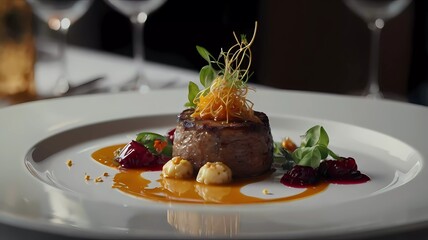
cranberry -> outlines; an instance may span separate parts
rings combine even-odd
[[[318,174],[317,170],[311,167],[307,166],[294,165],[293,168],[284,174],[280,181],[282,184],[293,187],[306,187],[311,186],[317,183],[318,179]]]
[[[325,178],[331,182],[342,183],[354,183],[365,182],[369,180],[370,178],[360,172],[354,159],[350,157],[346,158],[340,158],[337,160],[324,160],[320,165],[318,169],[320,175]]]
[[[169,131],[168,131],[167,135],[168,139],[172,142],[174,142],[174,138],[175,130],[177,129],[174,128],[172,129]]]
[[[149,150],[141,144],[133,140],[129,143],[120,151],[119,155],[115,160],[122,166],[120,167],[129,168],[139,168],[153,164],[156,164],[156,156],[149,152]]]
[[[325,160],[320,164],[319,169],[320,175],[321,175],[327,178],[341,178],[346,177],[351,175],[357,171],[357,165],[354,159],[352,158],[340,158],[337,160]]]

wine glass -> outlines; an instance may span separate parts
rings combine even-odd
[[[69,77],[67,71],[66,55],[67,43],[67,36],[70,26],[77,21],[80,17],[84,15],[91,5],[93,0],[27,0],[36,16],[48,24],[48,28],[60,34],[59,46],[58,50],[60,65],[60,74],[53,89],[53,96],[59,96],[64,95],[70,88]]]
[[[105,0],[108,4],[121,13],[127,16],[132,24],[133,28],[133,49],[134,61],[136,65],[137,71],[135,78],[125,84],[118,89],[124,91],[134,90],[138,90],[141,92],[146,92],[150,90],[149,83],[145,74],[144,67],[144,62],[145,60],[143,36],[144,26],[147,19],[148,15],[157,9],[164,4],[167,0]]]
[[[411,2],[411,0],[344,0],[344,3],[355,13],[365,21],[371,33],[371,44],[369,64],[369,70],[368,83],[363,92],[363,96],[375,98],[383,98],[384,96],[379,87],[379,61],[380,41],[381,31],[385,24],[385,22],[399,15]]]

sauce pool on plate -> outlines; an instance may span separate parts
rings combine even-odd
[[[199,183],[192,179],[188,180],[165,178],[161,177],[161,166],[139,169],[120,169],[114,158],[114,151],[125,146],[125,144],[119,144],[105,147],[93,152],[92,158],[103,165],[117,169],[118,173],[114,175],[112,188],[118,189],[120,191],[133,196],[154,201],[200,204],[247,204],[277,202],[286,202],[301,199],[315,195],[323,191],[328,187],[328,183],[322,182],[314,186],[306,188],[302,192],[284,197],[274,198],[262,198],[246,195],[242,193],[241,189],[249,184],[265,180],[270,177],[273,171],[260,176],[248,179],[238,179],[227,185],[207,185]],[[145,177],[145,173],[152,172],[158,172],[159,178],[156,180],[159,184],[152,184],[152,181]],[[260,193],[264,192],[264,189],[260,189]],[[281,184],[279,181],[272,184]]]

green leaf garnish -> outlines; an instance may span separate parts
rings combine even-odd
[[[195,46],[199,55],[209,64],[202,67],[199,73],[199,78],[202,88],[195,94],[196,89],[193,84],[189,84],[188,101],[184,106],[196,109],[193,115],[197,116],[201,111],[213,119],[217,119],[218,116],[222,116],[217,120],[228,121],[232,118],[240,118],[244,120],[252,120],[256,119],[253,114],[252,109],[252,103],[245,98],[249,88],[246,84],[251,75],[250,70],[252,54],[250,48],[255,39],[257,27],[256,21],[253,35],[250,41],[246,39],[245,35],[241,35],[241,42],[235,33],[233,33],[236,43],[226,51],[221,50],[218,58],[213,57],[208,50],[201,46]],[[200,105],[200,98],[210,96],[212,93],[211,100]],[[233,111],[228,111],[231,105],[241,100],[242,104],[237,107],[235,105]],[[226,86],[231,91],[222,91]],[[226,114],[222,114],[225,110]],[[235,101],[238,97],[239,100]]]
[[[194,100],[196,96],[199,92],[200,91],[198,85],[191,81],[190,80],[188,87],[188,102],[184,105],[187,107],[196,107],[196,103],[195,105]]]
[[[338,158],[339,160],[340,156],[335,154],[334,152],[329,149],[328,150],[328,155],[329,155],[333,158],[337,160]]]
[[[203,87],[208,88],[214,80],[216,76],[216,73],[214,69],[211,65],[207,65],[203,67],[202,67],[200,71],[200,81]]]
[[[303,139],[302,138],[301,146],[304,147],[309,147],[317,145],[322,145],[327,146],[329,142],[329,138],[325,130],[322,126],[317,125],[307,130],[307,131]]]
[[[211,62],[212,55],[203,47],[199,46],[195,46],[198,52],[208,63],[209,64],[203,67],[202,67],[199,74],[200,82],[205,89],[209,88],[209,87],[214,80],[217,75],[217,74],[214,68],[212,67]],[[190,80],[188,87],[188,102],[185,103],[184,107],[194,108],[197,106],[194,102],[195,99],[201,90],[199,89],[198,85],[191,81]]]
[[[319,166],[321,160],[326,159],[329,155],[335,159],[340,158],[333,151],[328,148],[329,140],[328,134],[322,126],[317,125],[307,130],[301,142],[301,144],[292,154],[293,159],[297,165],[308,166],[315,168]]]
[[[305,166],[309,166],[313,168],[317,168],[322,160],[323,160],[330,156],[334,159],[341,158],[331,150],[328,147],[329,141],[329,137],[323,126],[317,125],[306,131],[306,132],[302,139],[300,146],[295,150],[291,153],[289,152],[281,146],[281,143],[275,143],[274,148],[274,156],[277,163],[283,161],[283,165],[289,164],[290,158],[297,165]]]
[[[319,149],[316,145],[312,147],[304,147],[298,148],[293,152],[292,156],[296,163],[297,164],[303,166],[309,166],[313,168],[315,168],[319,166],[321,159],[321,154]]]
[[[157,155],[161,154],[162,155],[168,156],[172,156],[172,144],[166,136],[163,136],[159,134],[150,132],[142,132],[138,134],[137,133],[136,141],[140,143],[146,147],[152,154]],[[161,152],[158,152],[156,148],[155,143],[156,140],[164,142],[167,144],[162,150]]]
[[[199,54],[211,65],[210,58],[211,57],[213,56],[205,49],[206,48],[200,46],[196,46],[196,48]]]

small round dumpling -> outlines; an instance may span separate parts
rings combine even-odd
[[[199,170],[196,180],[197,182],[205,184],[223,184],[230,183],[232,180],[232,172],[231,170],[228,166],[221,162],[208,162],[202,166]]]
[[[179,157],[174,157],[166,163],[164,165],[162,169],[162,173],[164,177],[168,178],[183,179],[187,179],[193,177],[193,168],[192,164],[188,161]]]

